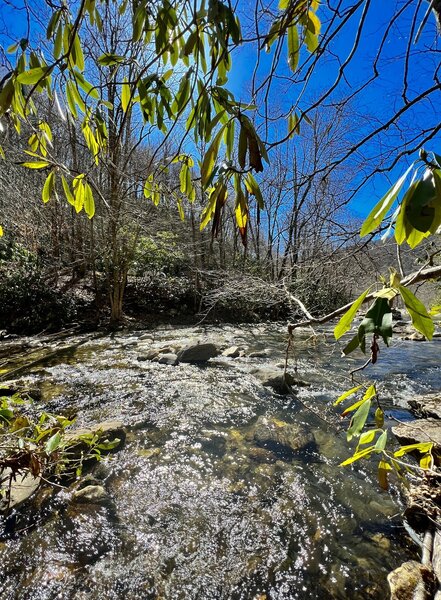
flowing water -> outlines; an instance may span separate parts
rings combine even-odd
[[[387,573],[405,560],[416,557],[418,549],[405,533],[400,517],[401,505],[398,490],[381,491],[375,481],[375,471],[370,461],[346,470],[337,466],[350,452],[332,400],[350,386],[346,373],[363,359],[341,360],[327,333],[311,341],[306,332],[296,334],[289,368],[312,385],[298,389],[298,399],[277,395],[261,385],[251,372],[253,368],[283,363],[286,339],[283,327],[267,326],[234,328],[160,329],[139,333],[123,333],[89,340],[77,337],[62,343],[86,342],[22,373],[23,381],[40,388],[46,409],[63,412],[76,408],[78,426],[105,420],[121,420],[129,431],[124,449],[104,459],[92,473],[111,497],[108,505],[71,505],[68,491],[56,491],[46,503],[48,488],[41,490],[32,509],[23,508],[16,524],[21,532],[0,542],[0,596],[2,600],[103,599],[227,600],[356,599],[388,597]],[[379,365],[358,376],[382,379],[382,396],[390,417],[409,418],[405,401],[410,395],[432,390],[440,381],[440,340],[430,344],[400,341],[381,353]],[[269,349],[267,358],[212,359],[206,366],[183,364],[172,366],[137,359],[153,346],[176,345],[204,337],[227,346],[234,343],[253,351]],[[289,454],[282,449],[257,447],[252,428],[260,415],[290,423],[302,423],[313,433],[316,443],[299,452]],[[18,355],[15,361],[16,368],[30,359]]]

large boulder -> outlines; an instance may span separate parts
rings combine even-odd
[[[218,356],[220,352],[219,348],[213,343],[207,343],[203,343],[191,344],[185,347],[178,353],[177,357],[179,362],[184,363],[200,363],[207,362],[211,358]]]
[[[277,449],[277,446],[286,448],[294,452],[305,449],[309,446],[314,443],[314,436],[306,427],[301,424],[285,422],[272,417],[260,416],[256,421],[253,434],[254,441],[259,445],[272,449],[273,448]]]

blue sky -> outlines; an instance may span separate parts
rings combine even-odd
[[[390,30],[378,62],[379,75],[364,91],[355,97],[348,115],[354,133],[348,137],[354,142],[376,126],[378,121],[386,121],[404,106],[402,95],[404,85],[405,57],[414,18],[415,2],[400,17]],[[341,99],[371,78],[373,73],[372,66],[384,34],[395,12],[403,7],[405,2],[372,1],[357,51],[345,71],[345,78],[325,104]],[[384,169],[392,163],[396,152],[392,151],[408,142],[422,130],[439,123],[440,92],[439,91],[410,110],[401,119],[398,127],[391,127],[376,137],[362,148],[363,156],[371,160],[368,170],[374,167]],[[429,51],[438,37],[434,17],[430,16],[417,43],[410,44],[410,58],[408,68],[408,101],[433,85],[433,74],[439,63],[439,54]],[[353,45],[356,29],[363,7],[360,7],[349,24],[334,41],[330,49],[334,56],[323,57],[322,64],[318,65],[300,105],[303,110],[332,85],[338,73],[339,64],[345,60]],[[379,173],[371,179],[350,205],[354,213],[365,216],[377,200],[417,156],[413,154],[409,157],[403,157],[390,172]],[[255,55],[248,46],[237,51],[232,79],[233,89],[238,96],[245,98],[249,75],[255,65]],[[301,85],[281,85],[274,88],[274,101],[288,110],[296,98],[296,91],[301,89]],[[415,19],[413,40],[428,6],[423,3]],[[441,146],[439,134],[426,145],[427,149],[437,150]],[[279,65],[279,73],[290,76],[285,51],[283,63]],[[265,73],[270,67],[272,56],[263,57],[261,73]],[[383,166],[379,159],[379,154],[390,153]],[[325,27],[328,15],[319,9]],[[359,181],[364,180],[365,173],[360,172]],[[307,127],[303,130],[307,136]]]
[[[379,74],[377,79],[353,100],[348,116],[352,131],[347,142],[354,142],[379,122],[388,118],[403,106],[402,94],[403,86],[404,58],[412,25],[414,6],[404,12],[399,21],[391,30],[378,64]],[[372,64],[384,32],[396,10],[404,5],[405,1],[388,2],[373,0],[358,49],[347,69],[344,78],[335,93],[325,101],[327,105],[351,92],[372,76]],[[393,127],[375,138],[362,148],[363,156],[372,160],[367,170],[374,166],[382,168],[377,156],[406,143],[421,130],[438,122],[439,91],[432,101],[425,101],[410,111],[400,122],[400,129]],[[318,65],[301,100],[300,107],[303,111],[332,84],[338,72],[338,67],[348,54],[352,46],[357,24],[361,14],[361,8],[348,25],[335,40],[330,48],[332,55],[325,56]],[[409,66],[409,100],[431,85],[439,54],[426,52],[437,37],[434,18],[430,17],[417,45],[411,45],[412,54]],[[413,157],[404,157],[390,173],[381,173],[372,178],[351,204],[354,213],[365,216],[375,202],[386,190],[392,180],[397,178]],[[235,52],[229,85],[240,100],[248,101],[251,75],[255,67],[256,51],[249,45],[244,45]],[[15,10],[0,0],[1,11],[0,30],[0,42],[4,47],[26,35],[27,25],[24,12]],[[279,81],[274,85],[269,100],[285,113],[294,103],[302,88],[301,84],[289,84],[285,81]],[[262,53],[259,75],[266,74],[271,64],[272,54]],[[278,69],[279,77],[291,76],[284,51]],[[248,2],[253,0],[242,0],[239,9],[243,13],[246,28]],[[323,7],[318,12],[325,28],[329,16]],[[427,145],[428,149],[441,147],[438,135]],[[272,140],[286,130],[286,124],[278,126],[278,134],[270,133]],[[415,22],[420,23],[426,7],[424,2]],[[393,159],[393,152],[383,167],[389,166]],[[365,173],[360,170],[359,180],[364,179]],[[305,51],[301,58],[308,58]],[[11,37],[4,35],[7,29]],[[306,126],[302,131],[307,135]]]

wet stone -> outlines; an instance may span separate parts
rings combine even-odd
[[[222,356],[231,358],[235,358],[239,357],[240,353],[240,348],[237,346],[232,346],[222,351]]]
[[[160,355],[158,359],[158,364],[172,365],[176,365],[177,363],[178,358],[176,354],[172,353],[167,353]]]
[[[407,561],[388,575],[388,580],[391,592],[391,600],[416,600],[419,598],[431,598],[435,580],[433,571],[429,568],[415,561]]]
[[[179,362],[188,363],[198,363],[207,362],[211,358],[218,356],[220,352],[218,348],[215,344],[211,343],[201,343],[185,346],[178,354],[178,358]]]
[[[255,369],[250,372],[261,382],[264,387],[270,387],[277,393],[283,395],[290,393],[293,386],[300,387],[306,387],[310,384],[306,382],[297,379],[287,371],[286,375],[283,371],[265,367],[266,368]]]
[[[73,493],[72,498],[73,503],[80,503],[105,504],[109,503],[109,498],[107,493],[103,486],[97,485],[89,485],[85,487],[77,490]]]
[[[260,416],[255,425],[253,437],[256,442],[271,449],[276,445],[282,446],[287,448],[294,452],[306,449],[309,446],[314,443],[314,438],[311,432],[304,426],[300,424],[293,424],[278,420],[274,418],[269,418]]]

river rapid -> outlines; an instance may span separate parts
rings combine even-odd
[[[278,395],[260,383],[252,372],[255,367],[281,368],[285,356],[286,332],[283,324],[235,327],[160,328],[139,332],[123,332],[94,338],[78,336],[63,339],[59,346],[84,342],[21,372],[22,383],[41,390],[41,405],[51,412],[67,413],[76,410],[78,427],[107,420],[121,420],[128,430],[125,448],[101,460],[91,475],[105,488],[110,501],[104,505],[71,505],[69,491],[41,488],[31,509],[24,506],[18,520],[20,533],[0,539],[0,596],[2,600],[160,600],[204,600],[385,599],[389,595],[386,575],[404,561],[418,556],[418,548],[403,529],[399,489],[393,485],[387,493],[378,488],[374,465],[367,461],[345,469],[338,466],[352,452],[345,440],[344,426],[331,402],[351,385],[347,372],[364,361],[362,357],[342,360],[328,330],[311,339],[311,331],[296,332],[288,370],[311,385],[296,389],[296,397]],[[432,391],[440,383],[439,339],[430,344],[397,340],[392,348],[381,351],[378,365],[356,375],[382,381],[381,395],[389,417],[409,419],[406,400],[414,394]],[[138,359],[151,348],[182,346],[191,341],[208,339],[223,347],[235,345],[245,349],[245,357],[212,359],[205,365],[181,364],[174,366]],[[315,442],[299,452],[288,452],[282,447],[261,447],[252,435],[257,420],[263,416],[285,423],[300,423],[313,434]],[[3,364],[8,369],[17,368],[56,349],[31,337],[26,352],[12,354]],[[249,353],[263,351],[261,357],[250,357]]]

